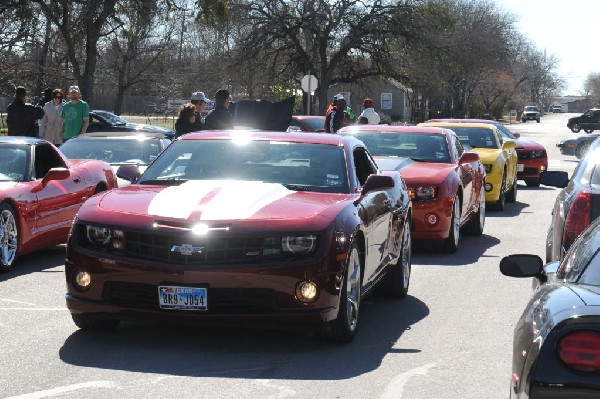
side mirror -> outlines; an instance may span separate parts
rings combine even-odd
[[[519,137],[520,139],[520,133],[513,132],[513,136],[518,139]]]
[[[50,181],[55,180],[64,180],[70,178],[70,171],[66,168],[60,167],[58,168],[51,168],[37,185],[33,188],[32,192],[36,193],[42,190]]]
[[[503,144],[502,149],[504,150],[509,149],[516,148],[517,145],[515,141],[511,140],[506,140]]]
[[[538,277],[542,281],[545,277],[542,259],[538,255],[523,254],[507,255],[500,261],[500,270],[503,275],[520,278],[533,277]]]
[[[371,174],[367,179],[361,191],[361,195],[365,195],[367,193],[371,191],[384,190],[392,188],[395,186],[394,180],[391,176]]]
[[[478,154],[474,152],[466,151],[461,156],[459,160],[459,164],[463,164],[476,162],[480,160],[480,158]]]
[[[569,181],[568,173],[564,171],[545,171],[540,174],[540,184],[554,187],[563,188],[568,185]]]
[[[118,168],[116,173],[117,177],[121,178],[130,182],[133,183],[141,176],[141,174],[137,165],[123,165]]]

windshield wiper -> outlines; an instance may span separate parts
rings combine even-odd
[[[156,179],[139,181],[138,184],[145,185],[154,185],[171,186],[175,186],[180,185],[188,181],[187,179],[167,178],[169,179]]]
[[[282,183],[283,186],[288,189],[296,191],[310,191],[309,189],[310,187],[308,186],[292,184],[284,184]]]

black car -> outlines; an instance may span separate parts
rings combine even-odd
[[[513,277],[533,277],[534,292],[514,330],[510,399],[566,398],[600,398],[600,218],[591,224],[573,244],[562,262],[549,263],[544,268],[542,259],[536,255],[510,255],[500,261],[500,271],[505,275]]]
[[[583,129],[586,133],[591,133],[595,130],[600,129],[600,109],[589,109],[582,115],[577,117],[569,118],[567,126],[572,132],[577,133]]]
[[[90,113],[90,123],[87,129],[87,132],[130,132],[134,131],[156,133],[163,134],[170,139],[174,139],[175,135],[174,130],[152,125],[131,123],[119,116],[110,112],[101,110],[92,110]]]
[[[600,133],[594,133],[586,135],[581,135],[575,138],[568,139],[562,140],[556,144],[560,151],[562,155],[573,155],[580,159],[586,154],[591,145],[600,135]]]
[[[577,237],[592,221],[600,216],[600,140],[596,140],[576,167],[570,180],[566,171],[547,171],[542,173],[540,177],[540,184],[563,188],[556,199],[552,213],[552,221],[547,235],[546,258],[548,262],[561,260],[570,246]]]

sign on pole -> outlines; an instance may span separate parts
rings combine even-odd
[[[309,73],[302,78],[301,83],[301,87],[304,91],[308,93],[308,106],[307,115],[310,115],[311,103],[311,94],[318,86],[318,82],[317,78]]]

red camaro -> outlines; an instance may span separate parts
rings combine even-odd
[[[541,144],[531,140],[521,139],[519,133],[513,133],[503,124],[494,120],[480,119],[432,119],[427,122],[447,122],[478,123],[484,123],[493,124],[501,133],[506,138],[514,140],[517,144],[516,150],[518,158],[517,171],[517,178],[524,181],[530,187],[536,187],[540,185],[539,181],[540,173],[548,169],[548,159],[546,150]]]
[[[396,170],[400,171],[408,187],[413,204],[413,238],[420,239],[441,241],[445,252],[455,252],[458,248],[461,226],[467,234],[482,235],[485,221],[485,170],[479,159],[479,155],[473,152],[465,151],[456,135],[450,129],[433,127],[376,126],[357,125],[341,129],[338,134],[351,135],[363,141],[382,170]]]
[[[79,211],[68,243],[65,268],[68,291],[67,304],[76,325],[84,329],[114,329],[121,319],[176,319],[206,323],[225,320],[284,323],[291,322],[300,327],[322,327],[331,340],[346,342],[351,340],[357,329],[361,299],[380,282],[387,295],[402,297],[407,295],[411,270],[410,200],[401,176],[397,171],[378,172],[376,164],[360,141],[349,137],[311,133],[283,133],[252,131],[204,131],[185,135],[165,149],[134,184],[96,196],[86,202]],[[118,169],[119,176],[134,181],[137,170],[130,164]]]
[[[95,193],[116,187],[116,179],[109,164],[102,161],[86,160],[68,160],[51,144],[41,139],[26,137],[0,137],[0,271],[7,271],[12,268],[18,256],[66,242],[73,218],[84,201]]]

